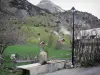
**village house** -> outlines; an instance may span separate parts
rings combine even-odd
[[[84,65],[86,64],[84,63],[94,64],[94,62],[98,62],[99,59],[100,61],[100,28],[93,28],[95,29],[81,30],[75,39],[75,45],[74,43],[75,47],[75,51],[76,63],[79,62]]]

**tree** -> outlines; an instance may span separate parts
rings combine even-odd
[[[49,37],[48,42],[49,47],[51,47],[53,43],[53,32],[51,32]]]
[[[12,19],[5,21],[7,22],[1,22],[0,27],[0,60],[2,59],[2,55],[5,50],[8,46],[13,45],[17,43],[20,31],[21,27],[21,22],[16,19],[10,18]],[[0,61],[0,63],[1,65],[2,61]]]

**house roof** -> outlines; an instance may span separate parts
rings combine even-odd
[[[77,39],[82,39],[82,37],[87,38],[91,37],[92,36],[96,36],[97,38],[100,37],[100,28],[92,28],[94,29],[82,30],[80,31],[77,37]]]

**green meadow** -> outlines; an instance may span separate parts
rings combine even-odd
[[[10,59],[10,55],[12,54],[16,54],[15,53],[19,54],[20,57],[28,57],[29,56],[34,58],[35,56],[39,54],[40,49],[39,45],[17,45],[13,46],[9,46],[5,51],[3,55],[4,58],[9,59]],[[71,58],[71,56],[70,53],[71,55],[71,50],[64,49],[60,49],[58,50],[52,46],[52,47],[45,48],[47,49],[49,58]]]
[[[1,69],[0,70],[0,75],[21,75],[22,72],[10,72],[6,69],[5,68],[5,67],[9,67],[15,69],[16,66],[22,65],[33,64],[31,62],[25,63],[13,63],[10,58],[10,55],[14,53],[20,54],[18,55],[23,58],[24,57],[30,57],[30,56],[34,58],[35,56],[39,54],[40,50],[40,49],[39,45],[15,45],[13,46],[9,46],[5,51],[3,54],[3,58],[7,60],[8,61],[4,61],[4,62]],[[45,48],[47,49],[49,58],[53,58],[52,59],[54,58],[59,59],[57,58],[64,59],[62,58],[67,59],[71,59],[71,50],[64,49],[60,49],[58,50],[52,46],[53,47]]]

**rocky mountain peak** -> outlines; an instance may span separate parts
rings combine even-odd
[[[41,0],[40,3],[51,2],[50,0]]]
[[[52,2],[53,1],[47,0],[41,0],[39,4],[37,6],[41,8],[46,9],[50,11],[52,13],[64,12],[64,10],[60,7]]]

